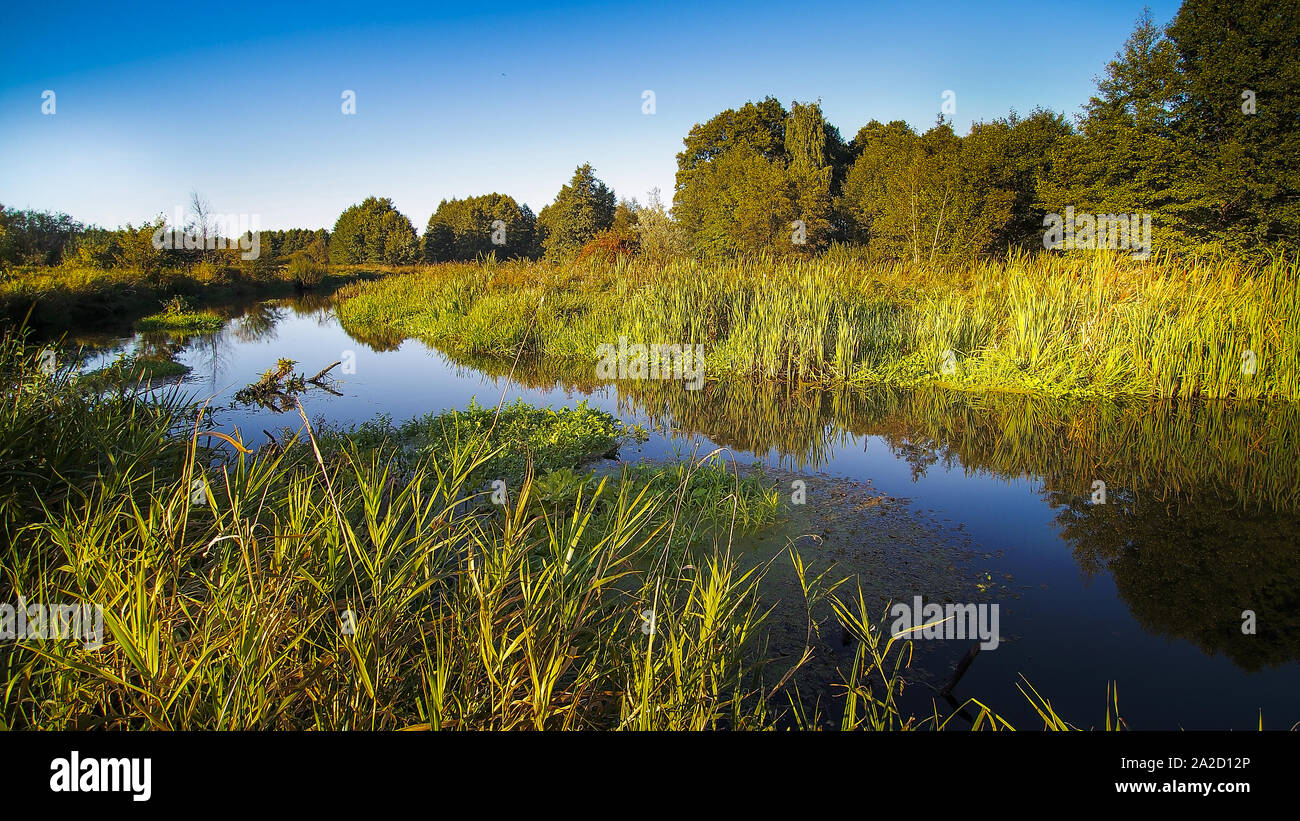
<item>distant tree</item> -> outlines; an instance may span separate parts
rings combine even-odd
[[[330,262],[337,264],[383,263],[388,264],[403,264],[414,262],[418,256],[416,234],[410,220],[396,210],[389,198],[369,197],[361,203],[345,209],[336,222],[329,245]]]
[[[684,255],[687,251],[687,241],[680,226],[676,224],[667,212],[662,203],[659,188],[654,188],[649,194],[647,204],[637,211],[635,228],[639,253],[644,258],[657,263],[662,264],[677,256]]]
[[[959,141],[943,120],[924,135],[918,135],[908,127],[889,126],[876,128],[871,123],[859,135],[860,153],[846,180],[840,206],[854,226],[852,236],[882,256],[912,259],[915,264],[932,258],[949,246],[949,235],[956,224],[955,189],[958,178]]]
[[[790,198],[794,205],[793,219],[802,223],[801,242],[797,245],[792,242],[793,250],[811,252],[825,247],[832,238],[835,227],[832,222],[832,186],[835,174],[828,138],[832,132],[838,140],[838,129],[828,129],[818,104],[801,104],[794,101],[786,125],[784,148],[788,163],[787,174]]]
[[[851,145],[856,158],[846,177],[836,208],[846,229],[848,239],[859,244],[869,244],[873,238],[901,235],[900,230],[891,225],[887,216],[887,197],[893,193],[887,186],[887,175],[893,163],[911,157],[919,137],[908,124],[902,121],[893,121],[887,124],[872,120],[860,129]]]
[[[576,256],[581,247],[613,223],[615,208],[615,192],[597,178],[590,164],[578,166],[570,183],[562,187],[554,202],[544,208],[536,220],[546,257],[553,259],[564,259]]]
[[[520,205],[510,196],[493,193],[464,199],[443,200],[430,218],[423,239],[422,256],[427,261],[471,260],[491,254],[507,258],[536,256],[536,218],[527,205]]]
[[[1048,174],[1056,145],[1072,133],[1062,115],[1035,108],[1028,117],[1021,118],[1014,111],[1007,117],[974,124],[969,134],[961,140],[960,167],[962,192],[957,212],[974,224],[968,241],[974,254],[1001,254],[1012,248],[1041,249],[1044,210],[1038,202],[1038,183]]]
[[[66,214],[33,210],[9,210],[0,205],[0,260],[9,264],[23,264],[54,265],[61,261],[65,250],[79,233],[85,230],[85,226]]]
[[[457,250],[456,234],[449,214],[443,211],[448,202],[444,201],[430,218],[422,239],[422,251],[425,262],[444,262],[462,259]]]
[[[624,256],[630,256],[638,252],[640,243],[637,227],[641,208],[635,199],[630,200],[624,199],[617,204],[610,227],[599,232],[582,246],[578,253],[578,259],[597,259],[605,261],[612,261]]]
[[[416,262],[419,256],[419,249],[416,232],[410,220],[398,212],[394,210],[384,214],[381,221],[381,234],[383,238],[381,257],[384,262],[391,264],[410,264]]]
[[[678,155],[678,168],[673,210],[695,251],[704,255],[722,255],[759,250],[780,253],[810,253],[823,247],[840,231],[831,205],[850,152],[835,129],[826,123],[817,104],[794,103],[790,112],[770,96],[758,104],[751,102],[737,110],[728,110],[693,128],[684,140],[685,150]]]
[[[163,251],[154,247],[153,240],[155,232],[166,224],[165,218],[160,215],[151,223],[146,223],[138,228],[129,223],[117,232],[121,249],[120,261],[124,267],[137,271],[150,280],[157,280],[162,273],[164,257]]]
[[[616,207],[610,229],[622,235],[635,235],[637,222],[642,208],[635,198],[629,199],[620,199]]]
[[[787,251],[791,248],[792,224],[797,217],[797,204],[791,194],[783,161],[768,158],[748,145],[742,144],[717,156],[704,165],[689,172],[689,179],[679,186],[673,209],[686,233],[693,251],[704,256],[723,256],[750,251]]]
[[[198,259],[211,260],[214,256],[212,252],[215,248],[219,228],[216,223],[211,205],[207,198],[196,190],[192,190],[190,196],[190,220],[186,230],[200,239],[199,247],[193,250],[192,257]],[[208,249],[209,241],[214,245],[214,249]]]
[[[282,263],[298,252],[309,248],[313,248],[313,258],[320,263],[328,262],[327,252],[329,232],[324,229],[286,229],[288,230],[271,231],[265,230],[261,232],[261,253],[277,263]]]
[[[96,227],[90,227],[75,235],[63,253],[63,262],[70,262],[77,266],[105,270],[116,266],[121,259],[122,249],[119,239],[118,232]]]
[[[677,189],[681,189],[683,183],[689,181],[690,173],[729,151],[745,147],[769,160],[778,160],[784,156],[787,111],[779,101],[770,96],[757,103],[749,102],[737,110],[729,109],[718,114],[705,123],[694,125],[683,140],[684,150],[677,155],[678,170]]]

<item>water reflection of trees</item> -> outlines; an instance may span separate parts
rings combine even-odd
[[[141,355],[152,358],[170,358],[183,351],[190,353],[193,374],[206,378],[215,390],[224,370],[235,362],[235,345],[274,341],[277,337],[279,324],[290,316],[313,319],[321,326],[334,324],[332,296],[328,293],[306,291],[289,298],[234,303],[209,309],[227,318],[228,322],[219,331],[195,335],[181,335],[166,332],[142,334],[137,337],[136,348]],[[377,351],[395,350],[401,343],[402,339],[365,340],[349,334],[354,340]]]
[[[286,299],[260,302],[244,307],[237,317],[229,324],[234,339],[244,343],[271,341],[276,338],[278,324],[291,314],[296,317],[314,319],[320,326],[333,323],[331,295],[306,291]]]
[[[283,304],[290,308],[296,316],[315,318],[320,325],[333,323],[333,298],[332,294],[319,291],[301,291],[290,299],[284,300]]]
[[[1224,498],[1202,493],[1179,504],[1150,495],[1123,491],[1119,499],[1108,491],[1107,505],[1097,505],[1068,492],[1049,491],[1050,500],[1062,509],[1057,519],[1079,565],[1088,574],[1109,572],[1122,599],[1145,630],[1168,637],[1187,639],[1207,653],[1222,653],[1240,667],[1252,671],[1300,659],[1300,557],[1296,537],[1300,516],[1285,512],[1244,511]],[[1257,634],[1242,634],[1243,612],[1255,612]]]
[[[283,304],[264,302],[251,307],[230,324],[230,331],[234,339],[244,343],[253,343],[267,341],[273,341],[276,337],[276,328],[279,322],[287,316],[288,311]]]
[[[912,464],[917,477],[935,462],[1005,478],[1039,477],[1048,490],[1087,500],[1095,480],[1105,481],[1111,494],[1126,490],[1160,502],[1177,516],[1185,506],[1235,509],[1241,512],[1300,512],[1300,407],[1220,402],[1066,402],[1003,394],[971,394],[934,390],[809,391],[773,383],[711,383],[695,392],[674,381],[615,382],[620,407],[660,424],[747,451],[780,453],[801,469],[817,469],[827,464],[836,449],[856,437],[875,436]],[[546,364],[444,354],[449,362],[502,378],[513,371],[512,380],[529,388],[557,387],[589,393],[602,387],[591,371],[562,363]]]
[[[1109,572],[1135,618],[1150,632],[1189,640],[1207,653],[1221,653],[1248,671],[1300,658],[1300,459],[1300,408],[1222,403],[1059,403],[1012,396],[976,396],[939,392],[876,391],[786,402],[779,391],[757,390],[764,399],[716,403],[684,395],[667,404],[677,420],[690,420],[712,439],[747,430],[750,448],[779,443],[787,450],[803,442],[810,461],[820,465],[831,430],[879,437],[912,466],[914,477],[936,461],[1009,478],[1038,477],[1050,502],[1057,508],[1060,531],[1084,573]],[[1242,635],[1242,611],[1256,612],[1257,635]],[[1091,503],[1095,480],[1106,482],[1107,504]],[[727,418],[738,407],[748,418]]]
[[[1189,640],[1207,653],[1221,653],[1247,671],[1300,659],[1300,459],[1300,410],[1294,406],[1190,402],[1123,403],[1104,401],[1066,403],[1011,395],[973,395],[939,391],[810,392],[779,385],[710,383],[702,391],[687,391],[679,382],[618,382],[618,400],[624,411],[740,450],[777,453],[798,468],[819,468],[852,437],[876,436],[910,465],[915,479],[936,463],[1006,478],[1037,477],[1057,514],[1060,532],[1084,574],[1109,573],[1136,620],[1151,633]],[[566,376],[563,365],[518,364],[512,379],[529,387],[563,386],[590,392],[600,386],[593,378]],[[451,357],[455,361],[501,377],[508,373],[512,363]],[[1242,635],[1242,611],[1256,612],[1257,635]],[[1092,504],[1093,481],[1106,482],[1107,504]]]

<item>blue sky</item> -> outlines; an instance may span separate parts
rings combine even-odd
[[[945,89],[956,92],[956,128],[1039,105],[1074,115],[1094,90],[1094,79],[1122,44],[1142,10],[1142,2],[871,2],[798,4],[788,2],[595,4],[425,3],[320,3],[296,11],[272,4],[163,5],[20,3],[0,9],[0,204],[64,211],[83,221],[111,227],[172,212],[198,189],[219,213],[258,214],[263,228],[331,227],[341,209],[372,194],[389,197],[421,230],[440,199],[500,191],[540,210],[584,161],[621,196],[641,199],[656,185],[670,201],[678,149],[691,124],[769,94],[786,103],[820,99],[825,113],[848,140],[869,119],[904,119],[921,130],[934,123]],[[1156,21],[1168,22],[1178,2],[1149,2]],[[42,115],[42,91],[55,91],[56,114]],[[341,94],[356,93],[356,115],[341,114]],[[641,113],[645,89],[655,91],[655,114]]]

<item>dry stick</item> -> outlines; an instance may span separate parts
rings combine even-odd
[[[332,369],[342,364],[340,360],[335,362],[323,369],[314,376],[306,381],[316,383]]]
[[[974,725],[975,719],[966,708],[950,695],[944,695],[943,697],[946,702],[954,712],[953,715],[957,715],[963,718],[969,723]],[[944,723],[951,719],[951,715]]]

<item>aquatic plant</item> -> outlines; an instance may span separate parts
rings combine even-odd
[[[207,333],[219,330],[226,323],[223,318],[211,312],[193,310],[185,298],[179,295],[173,297],[166,302],[160,312],[139,319],[136,323],[136,329],[142,332]]]
[[[1258,266],[1228,259],[1156,257],[1142,262],[1123,254],[1081,253],[1072,255],[1014,254],[1003,260],[930,268],[903,263],[871,263],[832,253],[813,260],[781,260],[760,256],[708,263],[678,258],[663,266],[622,258],[611,264],[509,262],[497,265],[447,264],[344,288],[336,310],[345,329],[369,337],[415,337],[457,354],[568,360],[592,367],[599,346],[625,336],[635,341],[704,345],[707,379],[778,381],[794,384],[911,386],[929,384],[970,391],[991,390],[1054,396],[1082,396],[1300,400],[1300,261],[1278,257]]]

